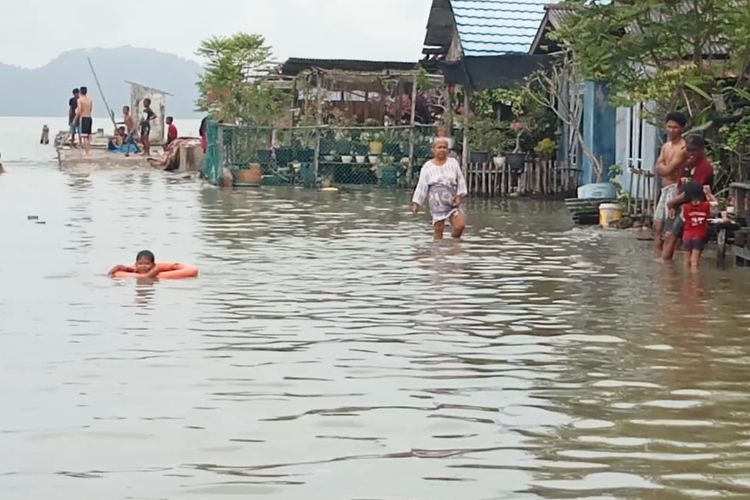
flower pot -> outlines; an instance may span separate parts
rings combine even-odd
[[[330,162],[334,161],[334,155],[325,155],[323,158],[325,162]]]
[[[485,151],[471,151],[470,156],[470,160],[469,158],[470,163],[487,163],[489,160],[489,153]]]
[[[356,163],[361,164],[365,163],[366,157],[367,156],[362,155],[358,155],[355,157]]]
[[[262,167],[258,164],[253,164],[247,169],[232,170],[233,181],[234,185],[257,186],[261,184],[262,178]]]
[[[506,157],[502,156],[497,156],[492,159],[494,164],[496,168],[501,169],[505,166],[506,162]]]
[[[347,164],[352,162],[353,158],[352,156],[348,155],[342,155],[341,158],[342,163],[343,163]]]
[[[523,170],[525,164],[526,158],[526,153],[513,153],[506,153],[506,162],[512,171],[519,171]]]
[[[378,155],[382,154],[383,148],[383,143],[380,141],[373,141],[369,143],[369,151],[371,155]]]
[[[376,155],[370,155],[368,159],[371,164],[375,164],[378,163],[379,159],[380,158]]]

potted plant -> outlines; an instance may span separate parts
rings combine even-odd
[[[557,150],[557,146],[554,140],[550,138],[544,138],[538,142],[534,148],[534,152],[536,153],[537,157],[543,160],[550,160],[554,157]]]
[[[484,118],[474,121],[470,135],[470,163],[486,163],[490,161],[490,156],[492,152],[496,152],[503,151],[507,142],[506,134],[503,128],[502,124],[491,118]]]
[[[523,123],[517,120],[512,122],[510,126],[511,130],[516,134],[514,151],[506,154],[506,160],[511,170],[518,171],[523,169],[527,154],[521,150],[521,138],[525,131],[525,127]]]
[[[359,165],[365,163],[366,157],[369,150],[369,145],[366,141],[365,143],[363,138],[360,138],[352,143],[352,153],[355,155],[356,161]]]

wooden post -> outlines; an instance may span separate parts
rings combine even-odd
[[[486,163],[482,163],[482,196],[487,196],[487,179],[487,165]]]
[[[470,103],[468,93],[468,89],[464,86],[464,91],[463,122],[464,126],[463,135],[462,166],[465,174],[468,164],[469,154],[469,125]]]
[[[500,169],[500,193],[499,193],[501,196],[505,194],[506,174],[506,167],[507,161],[501,165]]]
[[[415,73],[413,78],[412,85],[410,119],[411,128],[410,133],[409,156],[409,163],[407,167],[407,185],[411,188],[413,180],[414,149],[415,131],[416,118],[415,120],[417,87],[417,73]]]
[[[453,128],[454,122],[453,117],[453,107],[452,109],[453,100],[451,96],[450,87],[449,85],[445,85],[443,89],[444,97],[446,104],[446,110],[444,114],[444,123],[450,134],[453,138]]]
[[[314,163],[314,176],[316,184],[318,180],[319,170],[320,147],[321,139],[322,113],[321,79],[320,73],[316,71],[316,119],[315,140]]]

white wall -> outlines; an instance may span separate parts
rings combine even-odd
[[[149,88],[136,85],[132,85],[131,96],[131,108],[138,124],[144,109],[143,102],[144,98],[151,98],[151,110],[157,115],[155,120],[152,123],[149,138],[152,145],[160,145],[164,143],[165,139],[166,95]]]

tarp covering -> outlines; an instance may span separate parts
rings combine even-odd
[[[455,62],[441,62],[440,67],[443,72],[446,84],[456,84],[468,87],[472,90],[479,90],[495,88],[504,88],[516,86],[528,76],[538,70],[546,68],[551,60],[550,56],[542,55],[507,54],[495,56],[467,56],[463,60]]]

